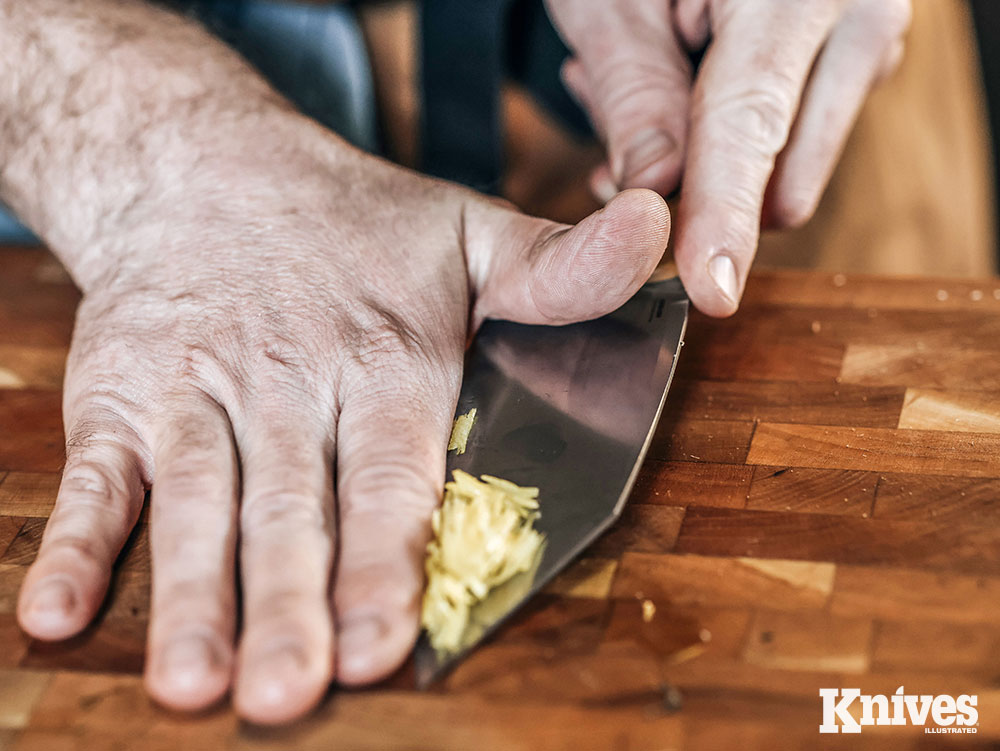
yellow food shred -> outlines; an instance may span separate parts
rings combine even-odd
[[[427,630],[431,645],[440,653],[454,653],[461,648],[463,635],[470,621],[470,612],[491,590],[532,567],[543,542],[543,536],[532,527],[539,515],[538,488],[521,487],[509,481],[485,475],[478,479],[460,470],[454,470],[452,481],[446,483],[443,503],[432,516],[434,539],[428,544],[426,564],[427,583],[422,606],[422,626]]]
[[[648,599],[644,599],[641,604],[642,610],[642,618],[645,623],[651,622],[655,616],[656,612],[656,607],[653,601]]]
[[[468,413],[461,415],[455,419],[447,449],[448,451],[455,450],[457,454],[465,454],[468,438],[476,419],[477,408],[472,408]]]

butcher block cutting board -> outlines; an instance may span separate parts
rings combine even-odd
[[[265,731],[239,722],[226,705],[194,718],[171,714],[149,703],[140,678],[148,613],[149,564],[145,520],[130,541],[98,625],[69,643],[45,644],[27,639],[14,622],[15,596],[53,506],[63,454],[59,388],[78,295],[53,258],[41,249],[0,249],[0,749],[407,749],[450,750],[824,748],[883,749],[986,748],[1000,741],[1000,281],[905,280],[794,272],[760,272],[751,279],[741,312],[725,321],[694,314],[664,415],[622,521],[556,582],[441,684],[426,692],[415,692],[409,665],[380,687],[364,691],[334,691],[316,714],[292,728]],[[876,726],[850,738],[819,734],[822,687],[857,687],[867,694],[892,694],[903,685],[907,694],[977,695],[978,733],[959,737],[927,735],[920,726]]]

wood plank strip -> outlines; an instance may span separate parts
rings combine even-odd
[[[839,375],[844,354],[844,345],[810,335],[797,337],[756,330],[750,327],[737,331],[714,328],[710,325],[699,326],[695,319],[689,327],[683,354],[678,363],[677,377],[684,379],[759,381],[831,381]]]
[[[875,669],[947,670],[952,671],[995,671],[1000,668],[1000,626],[996,625],[900,621],[883,621],[878,623],[873,648],[872,664]]]
[[[881,567],[842,565],[838,567],[831,602],[831,612],[847,616],[871,617],[883,620],[958,623],[972,624],[977,623],[996,624],[1000,619],[1000,577],[995,576]]]
[[[392,690],[338,693],[334,701],[326,702],[307,720],[283,729],[256,728],[240,724],[231,712],[210,712],[195,716],[174,715],[157,709],[145,694],[140,677],[65,673],[56,675],[36,707],[32,726],[49,738],[69,735],[79,749],[108,749],[158,751],[181,748],[196,751],[235,748],[294,748],[303,751],[328,751],[335,748],[368,751],[431,749],[438,751],[535,751],[539,749],[680,749],[683,722],[678,715],[648,710],[653,701],[624,703],[541,702],[511,694],[501,697],[451,692],[419,692]],[[581,684],[570,681],[562,686],[564,692]]]
[[[814,307],[818,305],[833,307],[846,307],[866,310],[870,308],[881,310],[919,310],[933,312],[960,310],[1000,312],[1000,280],[928,279],[924,277],[894,277],[890,280],[881,276],[856,274],[804,272],[795,270],[769,270],[766,274],[756,273],[751,275],[741,302],[743,306],[765,305],[780,301],[783,306]]]
[[[903,406],[899,415],[898,428],[910,429],[940,430],[954,432],[1000,433],[1000,393],[990,393],[947,391],[928,389],[911,388],[906,390]]]
[[[977,525],[955,525],[944,527],[932,520],[916,521],[877,520],[837,515],[809,514],[688,507],[675,547],[674,552],[716,556],[744,556],[798,560],[818,560],[839,563],[897,565],[943,569],[973,573],[1000,574],[1000,528],[983,528]]]
[[[1000,480],[958,477],[946,477],[885,474],[880,480],[876,496],[873,515],[878,518],[893,519],[932,519],[942,527],[955,524],[1000,526]]]
[[[822,611],[801,613],[793,613],[765,610],[757,613],[751,625],[742,656],[749,663],[775,669],[794,671],[832,672],[855,674],[867,672],[870,661],[870,649],[873,627],[871,619],[838,617]]]
[[[673,605],[691,605],[715,607],[757,607],[762,601],[774,609],[798,610],[823,607],[831,593],[835,568],[832,563],[711,557],[695,555],[627,553],[622,556],[612,590],[612,596],[618,598],[633,598],[669,601]]]
[[[839,377],[844,384],[863,384],[873,386],[902,386],[957,390],[967,389],[971,386],[980,391],[1000,391],[1000,370],[996,367],[999,352],[974,345],[929,348],[918,344],[853,344],[847,347]]]
[[[53,507],[61,478],[58,473],[36,473],[15,471],[8,474],[0,484],[0,516],[48,517]]]
[[[754,429],[752,421],[676,420],[669,412],[669,402],[668,411],[661,421],[654,435],[648,454],[650,458],[665,461],[693,461],[717,463],[741,464],[745,461]]]
[[[676,381],[671,390],[671,403],[684,419],[735,420],[893,428],[897,426],[905,391],[901,386],[876,387],[840,384],[830,382],[740,381]]]
[[[630,503],[663,504],[674,506],[698,505],[737,508],[744,506],[754,469],[750,466],[730,464],[674,461],[666,462],[649,458],[642,466],[630,499]]]
[[[804,513],[837,514],[865,517],[871,515],[879,474],[854,470],[839,470],[786,467],[756,466],[746,507],[750,509]]]
[[[754,435],[747,458],[747,464],[805,467],[975,477],[1000,477],[1000,435],[973,433],[952,434],[940,431],[910,430],[760,423]]]

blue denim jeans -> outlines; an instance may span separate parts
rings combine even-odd
[[[271,83],[305,113],[327,126],[358,147],[372,152],[378,149],[375,98],[365,42],[352,9],[341,5],[311,5],[273,0],[227,2],[200,2],[196,13],[206,25],[239,51],[269,79]],[[37,241],[32,233],[0,205],[0,243],[28,243]]]

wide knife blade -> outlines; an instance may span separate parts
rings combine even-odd
[[[465,454],[449,456],[448,471],[459,468],[473,475],[491,474],[525,486],[539,486],[541,516],[534,526],[545,535],[545,544],[532,570],[493,590],[484,602],[476,606],[460,652],[445,656],[437,654],[423,635],[414,654],[417,684],[424,688],[446,672],[566,566],[619,517],[658,422],[683,339],[690,304],[678,278],[648,283],[619,310],[597,320],[561,327],[530,326],[490,320],[482,326],[469,350],[457,412],[478,411]]]

